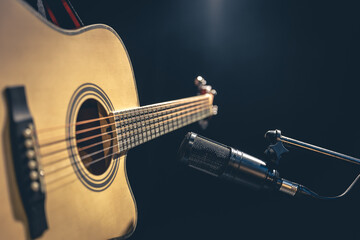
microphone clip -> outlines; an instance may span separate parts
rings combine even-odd
[[[268,163],[269,167],[273,169],[277,169],[280,163],[281,155],[290,151],[284,147],[283,143],[279,139],[281,135],[281,131],[279,130],[270,130],[272,131],[268,131],[265,135],[265,137],[270,143],[270,144],[264,152]]]

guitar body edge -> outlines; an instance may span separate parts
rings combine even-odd
[[[15,179],[11,153],[8,112],[4,92],[6,87],[23,85],[25,89],[28,104],[36,129],[45,129],[72,123],[68,116],[76,98],[75,93],[83,88],[90,94],[83,94],[79,103],[88,99],[106,100],[108,105],[107,111],[139,107],[136,85],[130,60],[122,41],[112,29],[104,25],[95,25],[72,31],[62,30],[48,23],[21,1],[1,0],[0,6],[0,85],[2,100],[0,107],[0,125],[1,129],[0,148],[0,200],[1,204],[0,209],[0,230],[2,239],[29,239],[26,217],[20,199]],[[87,186],[72,166],[71,154],[66,150],[39,160],[44,165],[46,194],[45,211],[49,227],[39,239],[108,239],[118,237],[128,237],[135,230],[137,219],[137,207],[126,175],[126,153],[113,160],[108,169],[101,175],[95,176],[83,169],[84,173],[92,178],[96,182],[107,181],[111,183],[102,188]],[[39,134],[38,139],[40,145],[52,139],[65,139],[69,137],[68,129],[64,128]],[[65,141],[51,146],[45,150],[39,150],[43,154],[68,147]],[[56,164],[47,165],[47,163],[57,160]],[[111,181],[105,177],[113,174]]]

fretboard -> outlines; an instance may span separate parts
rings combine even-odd
[[[151,140],[165,134],[210,116],[213,114],[212,95],[206,94],[204,95],[156,104],[125,110],[113,112],[117,135],[119,152],[126,151],[136,146]]]

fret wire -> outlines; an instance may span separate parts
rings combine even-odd
[[[164,111],[166,111],[164,106],[163,108],[162,106],[161,110],[160,117],[159,121],[161,122],[160,129],[160,135],[164,135],[165,134],[164,131],[164,123],[163,121]]]
[[[132,134],[133,136],[133,132],[136,131],[134,127],[135,121],[134,114],[134,110],[129,110],[124,114],[126,117],[125,128],[127,128],[129,137],[131,137]],[[155,118],[157,118],[158,114],[156,114],[155,110],[150,110],[150,114],[148,114],[146,115],[150,116],[151,121],[152,119],[151,124],[153,124]],[[170,118],[171,113],[175,112],[184,111],[183,109],[187,109],[183,107],[184,108],[176,109],[170,109],[172,110],[165,112],[164,110],[163,113],[169,116]],[[155,128],[152,132],[153,136],[154,135],[156,131]],[[199,105],[194,105],[196,106],[192,106],[192,108],[197,106],[201,106]],[[207,103],[203,103],[201,105],[205,104]],[[178,116],[178,114],[175,115]],[[157,120],[156,122],[158,122]],[[134,142],[133,140],[132,142]]]
[[[168,133],[169,128],[168,124],[164,124],[164,134]],[[167,119],[167,115],[165,115],[164,118],[165,121]]]
[[[160,107],[160,109],[158,114],[159,120],[158,118],[159,126],[159,134],[160,136],[164,134],[164,130],[163,115],[164,117],[163,107]]]
[[[194,116],[198,115],[199,110],[200,111],[202,111],[205,109],[203,108],[208,108],[208,106],[204,105],[205,106],[201,106],[197,109],[192,111],[196,111],[190,115],[196,115]],[[201,119],[202,118],[196,118],[191,122],[195,122]],[[135,146],[137,146],[132,144],[131,144],[128,149],[125,150],[127,150],[134,147]],[[125,142],[129,142],[130,139],[125,139]],[[179,127],[178,125],[174,130],[178,129]]]
[[[203,114],[199,115],[199,111],[197,109],[194,113],[186,114],[190,111],[187,105],[196,105],[192,108],[201,109],[202,113],[204,110],[202,106],[209,107],[208,98],[204,98],[191,102],[187,100],[176,102],[170,104],[151,107],[143,107],[139,109],[134,109],[122,111],[114,114],[118,117],[120,133],[126,141],[121,141],[121,150],[129,149],[135,146],[171,131],[172,131],[191,122],[196,121]],[[183,113],[185,108],[185,119],[182,115],[181,110]]]
[[[179,114],[178,112],[175,113],[176,119],[176,129],[180,128],[180,119],[179,116],[178,118]]]
[[[134,110],[133,115],[133,127],[134,131],[133,129],[134,142],[134,146],[136,146],[138,142],[137,126],[137,112],[138,111]]]
[[[159,136],[160,128],[158,123],[159,121],[159,114],[158,109],[155,109],[155,121],[156,125],[155,130],[155,137],[158,137]]]
[[[126,145],[126,149],[130,149],[132,147],[131,144],[131,135],[130,130],[131,132],[130,124],[132,120],[131,119],[131,110],[126,110],[128,111],[124,112],[125,124],[124,122],[125,126],[124,132],[125,130],[125,134],[124,136]]]
[[[122,129],[124,126],[124,116],[118,116],[119,118],[119,124],[121,128],[120,131],[121,136],[123,133],[125,133],[125,129],[126,128]],[[120,145],[121,145],[121,148],[123,152],[126,148],[125,145],[126,144],[122,142]]]
[[[121,126],[122,126],[126,126],[126,116],[123,114],[118,117],[120,117],[120,121],[122,121]],[[121,129],[121,133],[123,133],[120,135],[126,135],[126,128],[124,127],[125,128]],[[124,150],[128,148],[127,147],[126,142],[123,143],[124,149]]]
[[[145,110],[142,110],[141,121],[141,126],[143,138],[143,141],[146,142],[147,140],[146,134],[145,121]]]
[[[150,109],[150,113],[149,118],[150,116],[150,121],[151,133],[150,131],[151,135],[151,139],[153,139],[155,134],[154,124],[153,126],[155,119],[154,121],[153,113],[154,115],[153,110],[154,109]]]
[[[194,97],[186,99],[179,100],[175,101],[172,103],[166,103],[156,104],[156,106],[144,106],[150,108],[155,108],[155,109],[159,107],[160,106],[164,106],[174,107],[179,106],[190,103],[194,103],[198,101],[206,100],[209,99],[205,96],[196,96],[198,97]],[[200,98],[197,100],[191,100],[194,98]]]
[[[127,121],[128,125],[127,123],[128,131],[127,130],[128,134],[128,141],[129,139],[128,144],[129,148],[133,147],[132,146],[132,141],[131,137],[132,135],[131,133],[132,129],[132,125],[131,110],[128,110],[127,113],[127,117],[128,123]]]
[[[135,113],[136,114],[134,110],[132,110],[131,115],[132,122],[131,127],[131,142],[132,148],[136,146],[136,135],[137,137],[136,132],[136,117]]]
[[[151,134],[149,129],[148,128],[149,122],[148,124],[149,115],[149,111],[150,110],[146,109],[145,122],[146,130],[147,140],[151,140]]]
[[[186,100],[177,100],[180,102],[175,102],[168,105],[168,107],[175,107],[184,105],[188,104],[195,103],[203,101],[208,100],[208,98],[201,98],[199,99],[194,101]],[[133,109],[126,110],[117,112],[117,114],[121,114],[125,111],[130,111],[142,108],[152,109],[151,110],[158,108],[160,106],[153,106],[149,105],[151,106],[146,106]],[[162,103],[165,104],[167,103]]]
[[[189,115],[186,115],[185,118],[185,124],[188,125],[190,121],[189,120]],[[189,112],[187,111],[184,113],[186,114]]]
[[[134,109],[127,110],[126,109],[124,113],[124,111],[115,113],[116,115],[120,115],[125,114],[127,115],[128,125],[132,124],[134,121],[132,114],[131,116],[133,110],[134,111],[138,111],[143,108],[147,108],[146,107],[143,107]],[[203,102],[206,102],[204,101],[208,99],[202,99],[204,100],[200,100],[195,102],[188,103],[178,110],[180,110],[186,108],[186,105],[193,104],[203,104]],[[155,112],[155,109],[150,108],[151,111],[154,112]],[[179,108],[179,106],[175,107],[178,108]]]
[[[138,123],[137,125],[138,121],[138,115],[139,111],[138,110],[134,110],[134,134],[135,146],[139,145],[140,138],[138,132],[139,134]]]
[[[134,134],[135,146],[137,146],[138,145],[140,140],[139,138],[138,129],[138,124],[137,126],[138,120],[138,115],[139,111],[134,111],[134,125],[133,123],[134,129]]]
[[[169,125],[169,132],[173,131],[172,130],[172,124],[169,120],[168,127]],[[167,117],[167,120],[171,119],[170,118],[169,114]]]
[[[125,141],[127,141],[126,138]],[[195,120],[194,122],[196,122]]]
[[[140,130],[139,139],[139,144],[142,144],[143,142],[143,136],[142,125],[141,118],[142,110],[141,108],[138,112],[139,116],[138,114],[138,119],[136,120],[138,120],[137,125],[138,133]]]
[[[173,119],[171,119],[171,121],[173,125],[173,129],[176,130],[178,125],[177,124],[178,121],[177,121],[175,112],[173,111],[174,116],[175,114],[175,118]]]
[[[126,113],[126,120],[127,118],[126,124],[126,128],[127,136],[126,134],[127,140],[128,138],[127,145],[128,149],[132,148],[131,147],[131,135],[130,133],[131,129],[130,124],[131,126],[130,122],[131,123],[130,115],[130,111],[129,109]]]
[[[122,128],[118,129],[118,126],[122,127],[121,126],[120,116],[116,116],[115,114],[114,118],[115,126],[116,134],[117,142],[119,142],[119,138],[118,137],[121,133],[121,129]],[[119,152],[122,152],[123,151],[122,144],[118,144]]]
[[[135,147],[135,136],[134,131],[135,133],[134,122],[135,124],[134,110],[131,110],[130,112],[131,122],[130,127],[131,131],[130,132],[130,136],[131,140],[130,140],[132,148]]]

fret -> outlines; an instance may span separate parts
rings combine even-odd
[[[122,152],[123,151],[127,150],[126,149],[125,140],[124,142],[125,136],[125,132],[126,132],[124,120],[124,116],[123,115],[119,115],[119,124],[120,130],[119,128],[120,135],[119,135],[121,139],[120,140],[119,145],[121,145]]]
[[[165,107],[162,107],[160,108],[162,112],[161,111],[159,121],[160,123],[160,135],[164,135],[165,134],[163,118],[164,114]]]
[[[152,126],[153,130],[152,133],[152,137],[155,138],[156,136],[156,132],[157,126],[156,128],[157,124],[156,126],[157,123],[156,118],[156,109],[154,109],[156,108],[152,109],[151,120],[152,118]]]
[[[192,112],[190,116],[191,116],[191,121],[193,122],[197,121],[196,120],[195,116]]]
[[[176,130],[176,116],[175,111],[173,108],[171,112],[171,117],[172,131]]]
[[[118,143],[118,148],[120,152],[128,150],[136,146],[151,140],[155,138],[202,119],[211,115],[211,106],[208,97],[204,96],[199,96],[190,98],[142,107],[126,110],[114,112],[114,117]]]
[[[181,124],[182,128],[184,126],[186,126],[186,119],[187,115],[186,115],[188,111],[189,110],[184,108],[183,111],[182,109],[183,114],[181,118]]]
[[[125,143],[126,149],[129,149],[130,148],[129,141],[130,140],[129,129],[128,111],[127,111],[125,112],[124,113],[124,131],[123,138],[125,139]]]
[[[182,124],[182,116],[181,118],[182,114],[183,108],[180,108],[180,110],[176,112],[177,126],[177,128],[181,128]]]
[[[135,145],[136,146],[140,144],[140,134],[141,130],[139,128],[138,123],[139,115],[139,111],[134,111],[134,125],[133,123],[134,129]]]
[[[129,126],[129,135],[130,139],[129,144],[131,148],[135,146],[134,129],[133,123],[134,121],[133,114],[133,110],[129,110],[128,114]]]
[[[176,117],[174,113],[175,113],[175,111],[173,108],[171,111],[171,121],[170,119],[171,123],[171,127],[172,126],[171,130],[174,131],[176,129],[175,118]]]
[[[191,121],[190,122],[190,117],[191,113],[190,115],[190,110],[186,110],[185,112],[185,116],[184,121],[185,119],[185,125],[188,125]]]
[[[189,115],[187,115],[188,121],[189,124],[194,122],[193,113],[192,115],[191,110],[189,110],[187,114]]]
[[[153,109],[150,109],[149,111],[149,115],[150,131],[150,138],[153,139],[154,139],[155,134],[154,123]]]
[[[174,110],[173,109],[169,109],[169,113],[168,120],[169,130],[170,132],[174,130],[173,123],[173,114]]]
[[[159,135],[159,120],[158,115],[159,117],[158,109],[156,109],[154,115],[155,113],[155,137],[158,137]]]
[[[151,130],[150,125],[149,114],[149,110],[150,109],[146,108],[145,122],[146,136],[148,141],[151,140]]]
[[[161,124],[162,126],[161,122],[161,118],[162,114],[161,109],[163,108],[160,106],[157,110],[157,126],[159,131],[158,132],[158,136],[162,135],[161,134]]]
[[[133,141],[132,143],[132,147],[134,147],[138,144],[136,144],[138,141],[137,131],[136,120],[135,111],[132,116],[132,125],[131,123],[132,134],[131,132]]]
[[[176,122],[175,127],[176,125],[176,129],[180,128],[179,114],[178,110],[176,113],[175,111],[175,118]]]
[[[123,136],[125,148],[128,149],[130,148],[129,143],[129,134],[128,117],[127,112],[124,112],[123,119],[124,123],[124,127]]]
[[[118,147],[120,152],[124,151],[123,150],[121,143],[123,143],[119,141],[119,136],[121,136],[120,120],[120,116],[119,115],[115,115],[114,113],[115,127],[117,137]]]
[[[141,118],[142,114],[142,110],[140,108],[139,112],[138,121],[137,126],[138,124],[139,141],[139,144],[142,144],[144,142],[143,138],[143,134],[142,123]]]
[[[134,132],[133,130],[134,142],[134,147],[138,145],[139,145],[139,138],[138,134],[137,121],[137,112],[138,111],[134,110],[133,115],[133,126]]]
[[[143,141],[144,142],[148,141],[147,140],[146,135],[145,118],[145,111],[146,110],[142,109],[140,111],[140,117],[141,133]]]
[[[146,132],[144,119],[144,115],[145,113],[143,109],[140,109],[140,119],[139,124],[140,122],[141,136],[142,142],[140,144],[147,141],[146,138]]]
[[[197,106],[195,110],[197,110],[193,113],[194,115],[195,120],[199,119],[198,111],[198,107]]]
[[[172,115],[172,110],[170,109],[169,108],[168,122],[169,132],[173,131],[172,120],[172,116],[171,113]]]
[[[139,137],[137,123],[137,119],[138,111],[134,110],[133,115],[133,126],[134,132],[133,130],[134,140],[134,147],[138,145],[139,145]]]
[[[163,112],[162,111],[162,107],[160,107],[158,108],[157,117],[158,121],[157,125],[159,130],[159,136],[163,135],[162,133],[163,125],[162,120],[162,116]]]
[[[169,117],[168,112],[168,108],[166,108],[166,113],[163,118],[164,124],[164,134],[165,134],[169,132],[169,127],[168,123],[167,119],[168,121],[168,115]]]
[[[152,120],[153,118],[153,127],[154,131],[153,138],[156,138],[157,136],[157,118],[156,120],[157,114],[156,109],[153,109]]]

